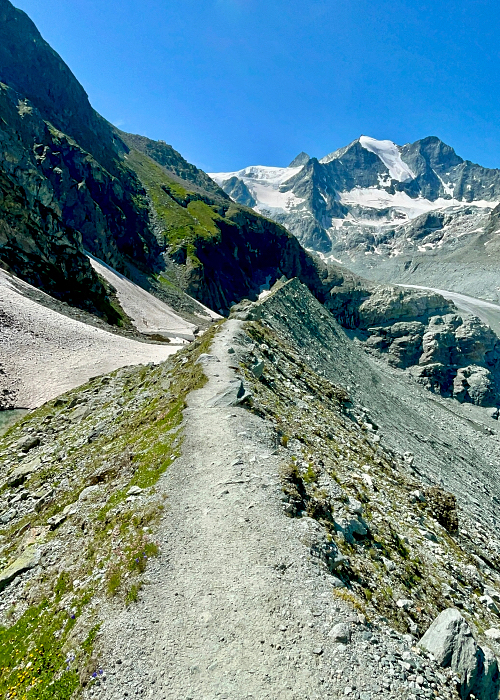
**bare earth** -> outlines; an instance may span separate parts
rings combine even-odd
[[[123,366],[161,362],[178,350],[180,345],[162,345],[143,343],[115,335],[64,316],[23,296],[12,283],[10,275],[0,270],[0,371],[0,393],[5,389],[14,391],[14,403],[17,407],[34,408],[59,395],[84,383],[91,377],[107,373]]]

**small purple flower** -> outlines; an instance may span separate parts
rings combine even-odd
[[[71,619],[75,619],[75,614],[71,614]]]
[[[135,561],[137,563],[139,563],[139,558],[136,558]]]
[[[97,672],[93,672],[92,677],[92,678],[96,678],[97,676]]]
[[[100,676],[101,675],[103,674],[103,670],[101,668],[99,671]]]

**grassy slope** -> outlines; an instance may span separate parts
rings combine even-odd
[[[191,192],[172,177],[158,164],[149,157],[137,151],[132,151],[127,157],[127,162],[140,178],[150,198],[158,218],[162,233],[173,257],[182,262],[189,261],[192,267],[200,266],[200,262],[196,255],[196,248],[201,239],[217,242],[220,235],[220,230],[216,223],[224,219],[219,213],[220,208],[215,205],[210,205],[200,199],[191,200],[195,193]]]

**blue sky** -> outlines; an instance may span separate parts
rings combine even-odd
[[[452,145],[461,156],[490,167],[500,167],[500,44],[497,30],[500,23],[500,3],[496,0],[287,0],[123,0],[14,0],[14,4],[29,13],[46,40],[60,53],[86,89],[93,105],[102,115],[125,130],[169,142],[189,160],[208,171],[234,170],[250,164],[285,165],[302,149],[318,158],[364,134],[402,144],[432,134]]]

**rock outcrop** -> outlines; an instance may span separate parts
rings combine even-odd
[[[441,315],[432,315],[425,321],[403,322],[368,328],[369,335],[365,342],[368,349],[383,354],[392,366],[410,370],[415,377],[430,389],[455,398],[462,402],[468,402],[483,406],[497,406],[500,400],[500,340],[495,333],[478,319],[473,317],[463,317],[455,313],[445,313]],[[429,299],[432,303],[435,299],[430,295]],[[362,305],[370,305],[370,300]]]
[[[497,661],[490,649],[478,646],[466,621],[457,609],[450,608],[443,611],[432,624],[420,641],[420,646],[433,655],[442,667],[450,667],[459,677],[460,694],[463,700],[468,700],[472,695],[479,700],[498,700],[500,689],[500,675]]]

